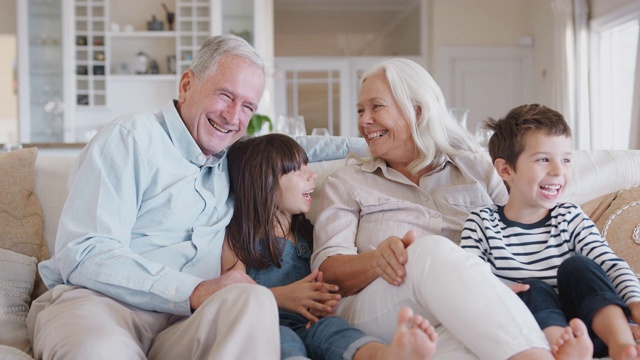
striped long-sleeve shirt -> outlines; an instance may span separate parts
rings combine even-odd
[[[607,274],[621,298],[628,304],[634,301],[640,301],[640,284],[637,278],[626,262],[615,254],[600,234],[594,223],[577,205],[569,203],[560,203],[550,210],[548,215],[537,223],[525,224],[511,221],[504,216],[504,207],[495,205],[472,211],[466,221],[462,234],[460,246],[468,251],[477,255],[491,266],[492,272],[507,284],[533,278],[540,279],[551,285],[557,290],[557,280],[556,276],[558,268],[563,261],[574,254],[584,255],[595,261]]]

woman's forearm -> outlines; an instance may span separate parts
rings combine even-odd
[[[367,253],[355,255],[337,255],[329,257],[320,265],[319,270],[323,272],[324,282],[334,284],[339,286],[338,293],[344,297],[357,293],[378,277],[374,272],[370,262],[374,261],[373,252],[367,252]]]

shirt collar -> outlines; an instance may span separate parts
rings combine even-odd
[[[169,137],[180,154],[188,161],[198,166],[214,166],[221,162],[225,157],[226,153],[226,149],[208,158],[202,152],[185,125],[177,109],[177,101],[173,100],[165,104],[161,110],[166,123],[166,130]]]
[[[380,169],[387,179],[389,176],[389,168],[386,163],[382,158],[366,158],[361,166],[361,170],[367,172],[373,173],[378,169]],[[456,166],[454,161],[449,156],[445,154],[444,156],[445,160],[442,164],[433,169],[423,176],[428,176],[436,173],[441,171],[445,168],[447,164],[452,164],[450,165]]]

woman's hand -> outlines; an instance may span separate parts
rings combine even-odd
[[[389,237],[379,244],[377,248],[373,251],[374,255],[372,259],[372,270],[376,277],[381,277],[386,281],[394,286],[398,286],[402,284],[406,275],[406,270],[404,266],[408,259],[406,248],[416,240],[415,233],[412,229],[401,238],[395,236]]]
[[[338,286],[322,282],[322,277],[318,270],[314,270],[311,274],[300,280],[288,285],[279,287],[271,288],[279,307],[289,311],[301,314],[312,323],[318,321],[318,316],[322,316],[333,313],[333,308],[342,297],[334,292],[338,291]]]

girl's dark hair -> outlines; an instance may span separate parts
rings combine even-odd
[[[281,134],[268,134],[262,136],[240,139],[230,147],[227,155],[231,189],[234,197],[234,213],[226,231],[226,237],[228,242],[240,261],[250,268],[265,268],[273,264],[280,268],[280,259],[283,249],[281,243],[276,240],[275,226],[279,227],[285,235],[290,232],[304,236],[312,244],[312,235],[304,225],[306,219],[304,214],[293,215],[291,224],[282,223],[277,202],[280,191],[279,183],[280,177],[290,172],[298,170],[308,163],[308,158],[303,148],[292,137]]]

